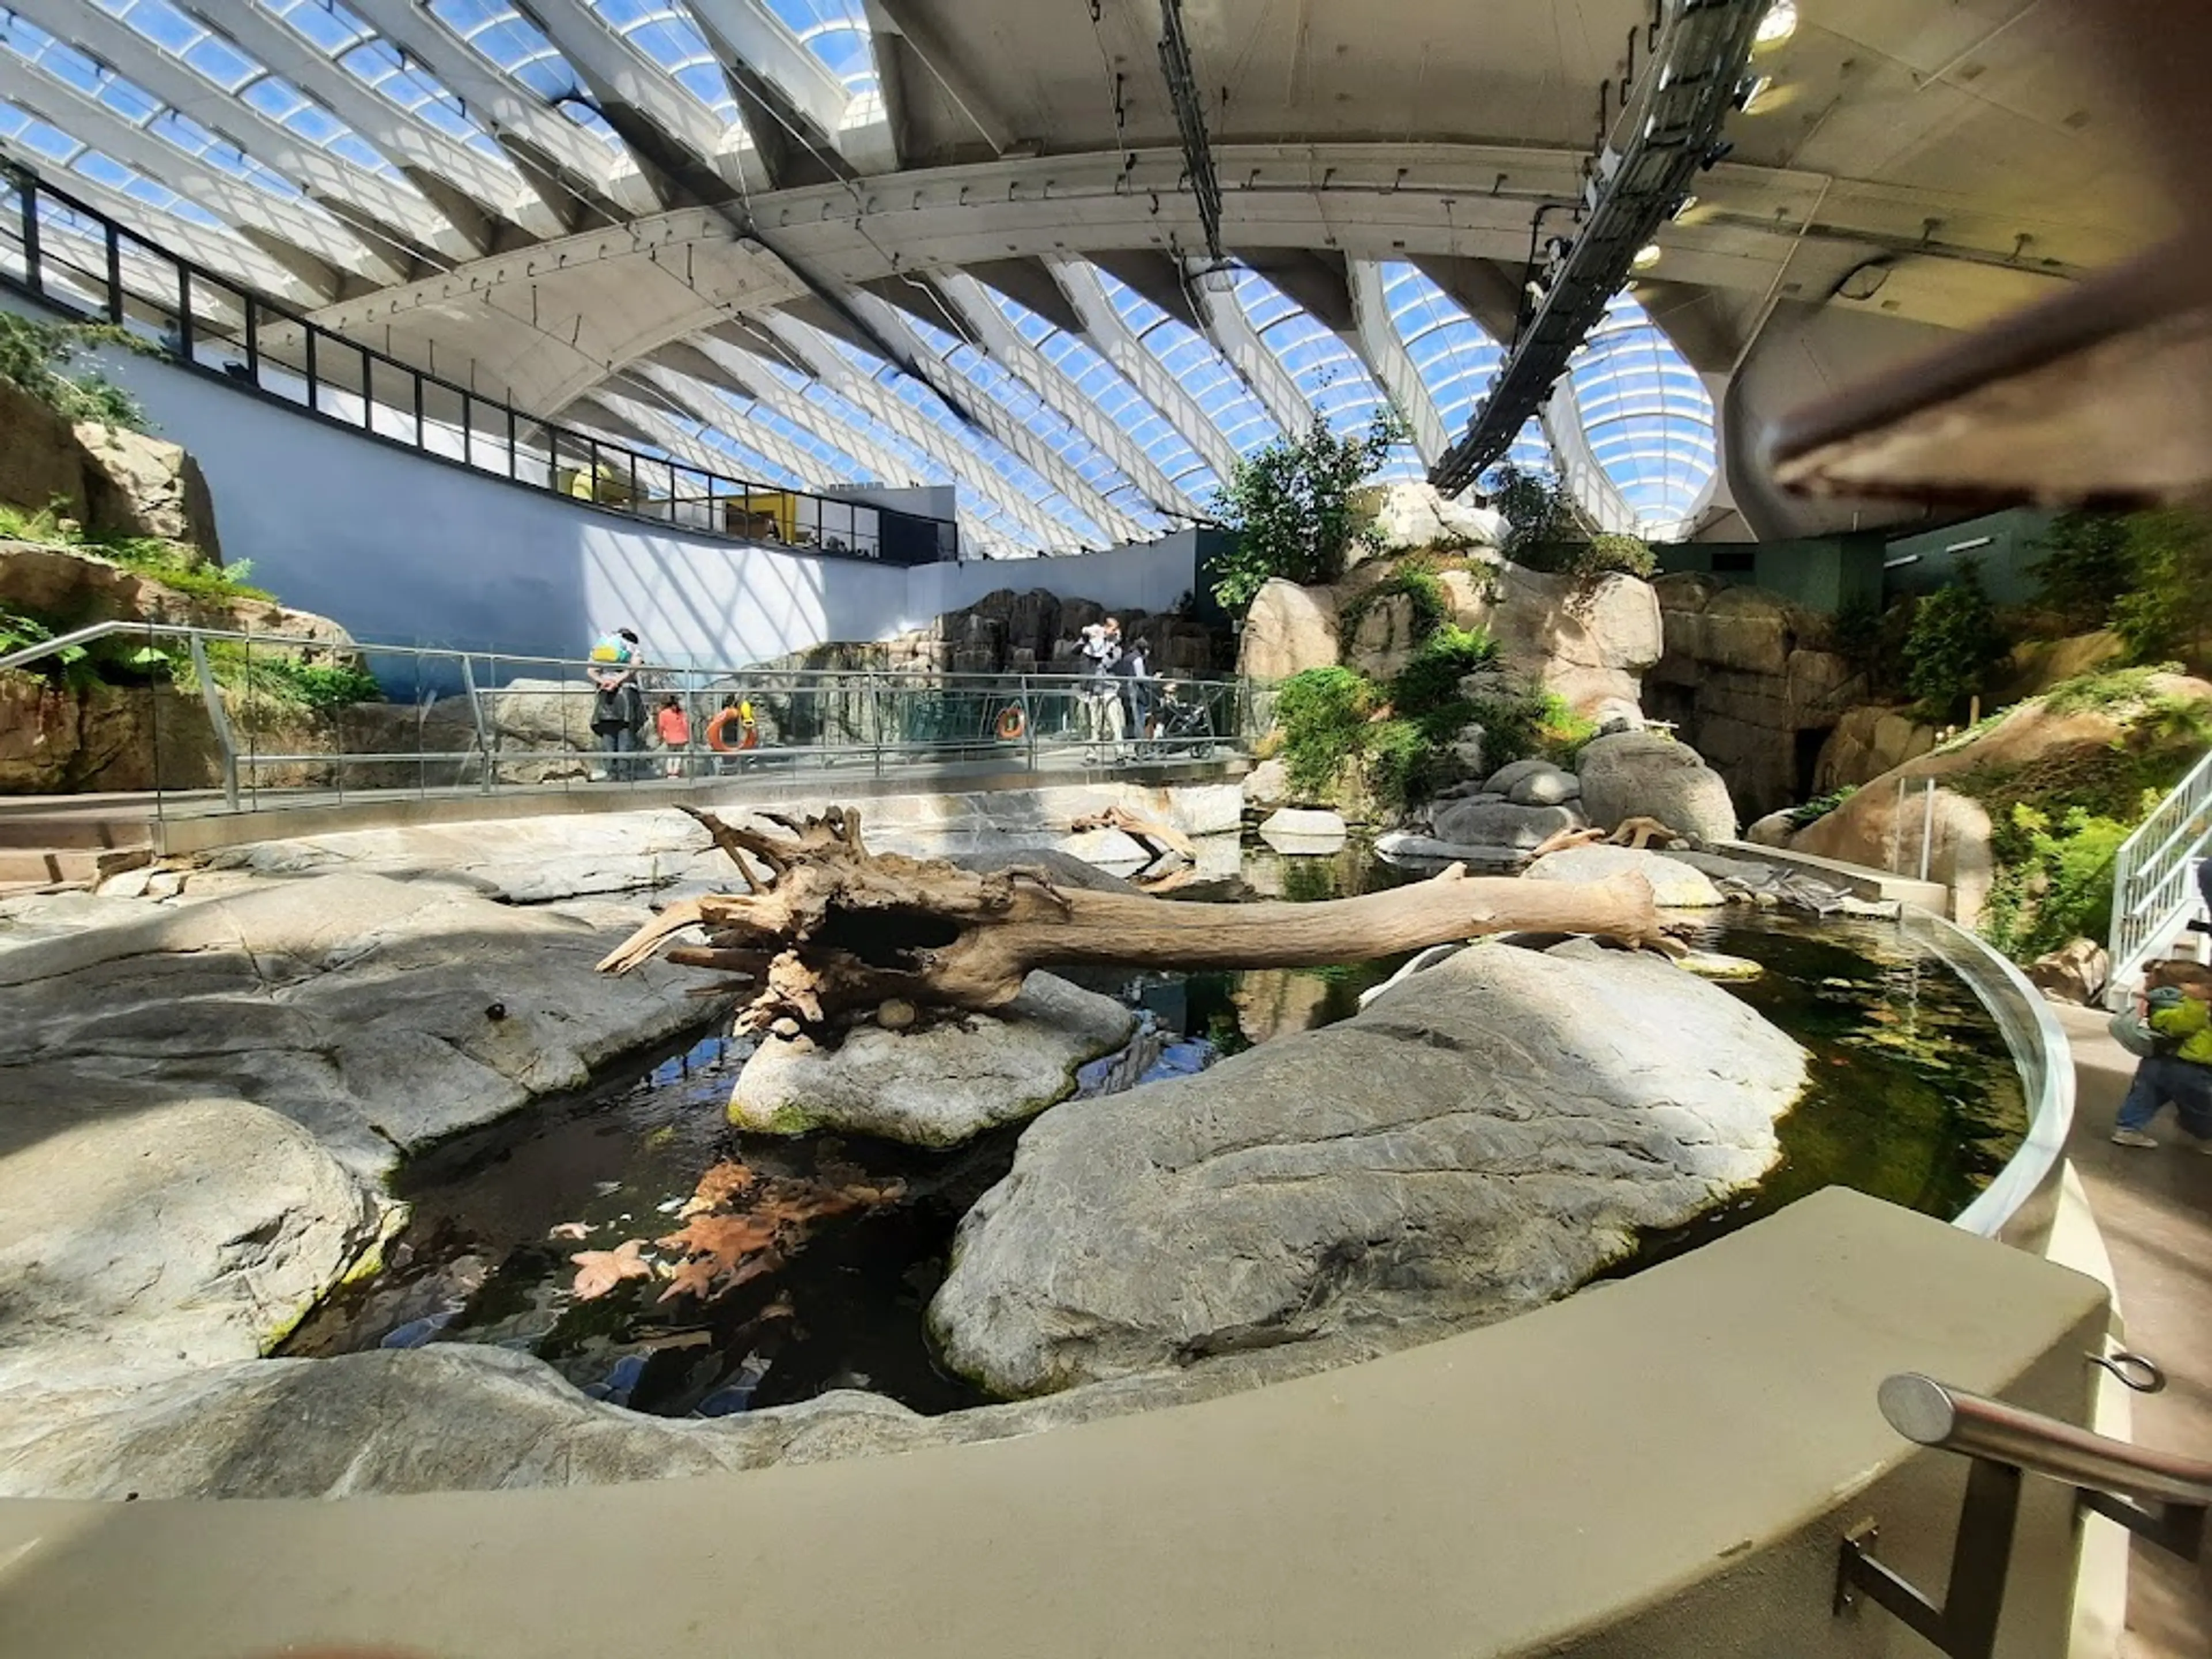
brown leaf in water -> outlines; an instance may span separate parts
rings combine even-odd
[[[642,1239],[625,1240],[611,1251],[586,1251],[574,1254],[569,1259],[580,1267],[571,1292],[579,1300],[590,1300],[605,1295],[626,1279],[651,1277],[652,1267],[641,1258]]]
[[[745,1215],[696,1216],[681,1230],[658,1241],[662,1248],[690,1255],[711,1257],[721,1264],[719,1271],[732,1272],[745,1258],[775,1243],[779,1221],[773,1216]]]
[[[702,1176],[692,1196],[678,1213],[686,1218],[724,1206],[754,1183],[756,1177],[753,1171],[741,1163],[726,1159],[710,1167]]]

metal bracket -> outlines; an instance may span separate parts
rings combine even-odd
[[[1839,1614],[1855,1602],[1855,1592],[1862,1592],[1952,1659],[1993,1659],[2016,1522],[2021,1480],[2019,1469],[1978,1459],[1972,1464],[1954,1545],[1950,1574],[1944,1601],[1938,1604],[1873,1554],[1879,1531],[1870,1521],[1855,1528],[1842,1540],[1833,1607]]]
[[[2111,1519],[2131,1532],[2187,1560],[2197,1559],[2206,1540],[2208,1511],[2203,1506],[2169,1504],[2151,1507],[2100,1492],[2083,1490],[2078,1495],[2081,1508]]]
[[[219,688],[210,669],[203,637],[197,629],[189,635],[189,653],[203,695],[204,705],[222,757],[227,810],[235,813],[240,808],[239,769],[235,742]]]

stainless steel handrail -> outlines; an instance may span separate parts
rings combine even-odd
[[[1907,1373],[1887,1377],[1877,1392],[1883,1416],[1899,1434],[1918,1444],[2003,1463],[2087,1489],[2136,1501],[2212,1506],[2212,1463],[2100,1436],[2047,1416],[1947,1385],[1921,1374]]]

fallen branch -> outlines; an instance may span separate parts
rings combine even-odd
[[[1186,969],[1310,966],[1357,962],[1489,933],[1524,931],[1599,935],[1638,948],[1668,949],[1647,881],[1632,872],[1595,883],[1545,883],[1469,876],[1461,865],[1415,885],[1324,902],[1217,905],[1173,902],[1140,894],[1059,889],[1038,869],[969,872],[942,861],[870,852],[860,838],[858,813],[848,807],[800,823],[781,820],[785,835],[731,827],[710,813],[688,809],[744,870],[752,891],[705,896],[672,907],[605,957],[600,970],[620,974],[638,966],[678,936],[696,928],[704,940],[670,953],[672,961],[741,975],[755,994],[738,1018],[740,1029],[762,1029],[787,1018],[817,1028],[888,1000],[985,1011],[1013,1000],[1030,970],[1050,965],[1104,964]],[[771,873],[762,882],[744,865],[757,858]]]

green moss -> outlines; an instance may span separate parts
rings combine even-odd
[[[1346,603],[1339,612],[1339,637],[1349,642],[1364,617],[1378,605],[1389,598],[1404,597],[1410,600],[1412,610],[1411,636],[1419,642],[1448,622],[1450,613],[1449,600],[1431,562],[1416,556],[1400,562],[1389,574]]]

